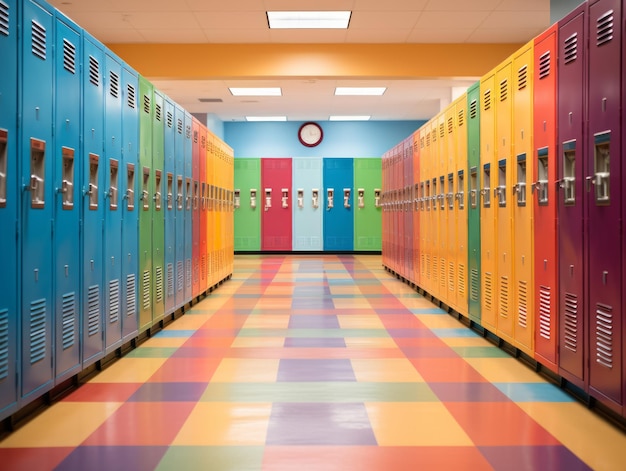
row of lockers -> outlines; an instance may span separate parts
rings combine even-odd
[[[381,215],[380,204],[381,182],[381,158],[236,158],[235,166],[235,251],[381,251]]]
[[[0,202],[0,243],[3,264],[0,273],[0,420],[89,367],[153,327],[232,273],[233,160],[231,149],[93,37],[47,3],[37,0],[0,0],[0,8]]]
[[[626,266],[622,222],[626,217],[624,160],[622,110],[626,108],[624,47],[622,26],[624,21],[623,3],[618,0],[595,0],[584,4],[490,71],[464,95],[383,157],[383,264],[512,345],[619,414],[625,414],[626,377],[624,312],[622,295],[626,287]]]

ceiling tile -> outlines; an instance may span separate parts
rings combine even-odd
[[[491,43],[495,42],[508,43],[525,43],[541,33],[541,30],[533,29],[523,29],[517,28],[513,30],[509,29],[495,28],[481,28],[474,31],[469,37],[467,42],[472,43]]]
[[[467,0],[429,0],[428,4],[425,9],[427,11],[491,11],[497,8],[502,1],[503,0],[471,0],[471,2]],[[550,0],[540,0],[545,2]],[[520,0],[512,0],[515,1],[520,2]]]
[[[135,29],[125,29],[106,28],[94,35],[97,39],[106,44],[125,43],[141,43],[145,42],[145,38]]]
[[[522,1],[516,0],[502,0],[498,6],[498,9],[504,11],[541,11],[550,12],[550,0],[526,0]],[[580,1],[578,2],[570,2],[573,10],[577,3],[583,3]]]
[[[239,44],[243,43],[247,43],[251,44],[256,43],[270,43],[271,41],[270,31],[268,28],[258,29],[248,29],[244,30],[232,29],[214,29],[204,30],[206,36],[209,42],[214,43],[235,43]]]
[[[351,43],[355,43],[372,44],[376,43],[380,44],[387,43],[406,43],[412,30],[410,29],[355,29],[353,30],[348,30],[346,42]]]
[[[417,23],[416,28],[421,28],[432,29],[439,28],[447,30],[453,30],[457,28],[475,28],[479,27],[489,14],[489,12],[478,12],[472,11],[454,12],[433,11],[422,13]]]
[[[234,0],[218,1],[196,0],[184,0],[191,10],[196,11],[265,11],[262,1],[256,0]]]
[[[416,28],[409,34],[408,42],[413,43],[428,43],[432,44],[439,43],[463,43],[467,42],[471,34],[476,30],[473,28],[455,28],[451,29],[447,28]]]
[[[264,4],[267,11],[311,11],[309,10],[323,11],[327,10],[329,11],[350,10],[351,12],[354,2],[353,0],[315,0],[313,3],[309,0],[266,0],[263,2],[257,2],[260,4]]]
[[[386,12],[376,11],[368,12],[358,11],[353,13],[350,21],[350,25],[349,29],[384,29],[391,30],[395,28],[404,29],[409,29],[414,27],[421,13],[416,11],[408,11]]]
[[[272,42],[283,43],[344,43],[346,40],[347,30],[270,30],[270,35]]]
[[[365,11],[422,11],[428,3],[429,0],[387,0],[383,1],[379,0],[354,0],[354,10]]]
[[[540,28],[546,29],[550,24],[549,11],[522,11],[497,11],[491,13],[479,27],[489,29],[505,28],[510,30]]]
[[[132,12],[142,11],[147,12],[170,11],[187,11],[188,7],[184,2],[167,0],[107,0],[113,11]],[[78,2],[83,0],[74,0]]]
[[[185,29],[138,29],[139,33],[145,38],[146,42],[153,43],[177,43],[181,44],[198,43],[206,43],[207,39],[204,33],[201,29],[192,29],[189,28]]]
[[[129,14],[125,20],[138,29],[156,29],[163,25],[167,25],[167,29],[174,29],[178,28],[183,29],[196,29],[200,27],[192,13],[188,12],[138,12]]]
[[[269,29],[267,21],[267,17],[265,12],[256,11],[258,12],[198,12],[194,14],[198,22],[204,30],[213,28],[220,29]]]

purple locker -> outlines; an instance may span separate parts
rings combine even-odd
[[[621,0],[598,0],[590,3],[589,10],[588,126],[586,166],[586,193],[588,212],[588,291],[589,365],[589,385],[591,394],[621,413],[622,397],[622,355],[621,262],[622,252],[620,227],[621,219],[621,88],[621,69],[615,66],[621,61]]]
[[[587,377],[585,362],[585,322],[584,269],[585,251],[583,231],[584,225],[584,188],[583,157],[585,149],[584,132],[587,51],[585,46],[588,9],[585,2],[559,22],[559,35],[558,118],[558,204],[557,208],[559,223],[558,240],[559,264],[559,374],[580,387],[586,389]]]

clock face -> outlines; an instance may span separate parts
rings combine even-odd
[[[318,124],[312,122],[308,122],[303,124],[299,129],[298,135],[300,142],[304,145],[308,147],[312,147],[316,146],[322,142],[323,136],[323,132],[321,128]]]

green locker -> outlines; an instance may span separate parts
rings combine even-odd
[[[382,251],[382,214],[380,206],[380,196],[382,185],[382,158],[354,158],[354,251]]]
[[[153,269],[152,284],[153,303],[152,324],[163,318],[165,306],[165,271],[164,267],[165,237],[165,209],[164,198],[167,193],[166,189],[167,181],[164,169],[165,162],[164,155],[164,99],[162,94],[155,89],[153,93],[154,103],[154,110],[152,122],[152,162],[153,174],[152,178],[153,184],[152,202],[153,206],[152,219],[152,265]]]
[[[234,201],[235,205],[234,222],[234,250],[240,252],[261,251],[261,213],[258,206],[261,196],[261,160],[257,158],[235,158],[234,163]]]
[[[469,116],[468,125],[468,174],[469,178],[468,231],[468,265],[470,277],[469,288],[469,316],[471,320],[480,323],[481,317],[481,309],[480,290],[481,282],[480,278],[481,268],[480,216],[480,83],[477,83],[468,89],[467,96],[468,102],[467,106]]]

